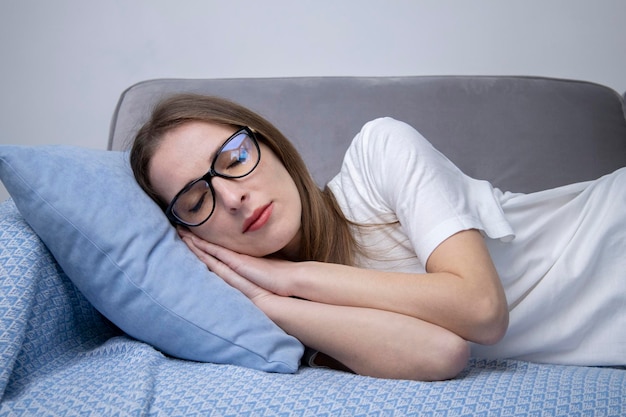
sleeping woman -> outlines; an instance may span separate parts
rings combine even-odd
[[[469,357],[520,359],[544,363],[599,366],[626,365],[626,168],[596,180],[529,194],[502,192],[488,183],[466,176],[412,127],[387,117],[368,122],[352,141],[339,173],[322,190],[316,185],[295,148],[271,123],[246,108],[220,98],[185,94],[162,100],[136,136],[131,153],[132,168],[139,184],[163,209],[187,245],[208,268],[245,295],[274,322],[315,352],[310,362],[370,376],[422,380],[441,380],[455,377],[466,365]]]

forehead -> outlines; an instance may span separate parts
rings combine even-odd
[[[170,130],[162,137],[150,163],[149,172],[150,181],[158,194],[167,199],[171,198],[183,187],[191,181],[205,174],[209,169],[214,155],[219,148],[237,129],[232,126],[202,122],[190,122]]]

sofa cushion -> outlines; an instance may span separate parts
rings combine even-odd
[[[212,273],[187,249],[161,211],[143,192],[133,179],[126,152],[101,151],[65,146],[28,147],[24,146],[0,146],[0,177],[26,220],[48,247],[70,279],[98,310],[128,334],[176,357],[198,361],[234,364],[274,372],[294,372],[298,367],[303,348],[299,341],[283,332],[248,299]]]

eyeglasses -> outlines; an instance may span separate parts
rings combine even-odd
[[[227,179],[235,179],[247,176],[257,167],[260,161],[260,150],[258,142],[252,131],[248,128],[244,127],[229,137],[219,149],[212,162],[210,170],[203,176],[189,183],[175,196],[166,209],[165,213],[169,220],[174,223],[192,227],[198,226],[206,222],[211,216],[215,209],[215,193],[211,180],[214,176]]]

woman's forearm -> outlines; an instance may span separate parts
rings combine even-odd
[[[423,320],[449,330],[469,341],[486,344],[494,343],[502,338],[508,325],[508,308],[503,288],[480,233],[475,230],[468,230],[453,235],[437,247],[428,260],[428,274],[415,274],[369,270],[334,264],[309,262],[294,266],[294,276],[285,284],[290,287],[288,294],[329,304],[371,308],[393,312]]]
[[[375,271],[324,263],[303,263],[298,268],[298,277],[293,282],[294,295],[304,298],[330,304],[378,309],[418,318],[445,328],[468,340],[480,343],[493,343],[500,338],[508,322],[506,305],[498,293],[490,294],[487,288],[468,290],[469,284],[459,277],[449,273],[411,274]]]
[[[330,304],[374,308],[411,316],[443,327],[473,342],[487,344],[495,343],[502,338],[508,325],[508,309],[505,294],[482,237],[476,230],[470,230],[459,233],[443,242],[433,253],[428,261],[429,274],[414,274],[368,270],[340,265],[311,262],[296,265],[293,278],[287,281],[291,295]]]
[[[469,353],[468,344],[461,338],[449,331],[437,326],[414,318],[391,312],[367,308],[330,305],[299,299],[277,296],[264,299],[264,304],[259,306],[274,321],[287,332],[295,336],[307,346],[325,353],[339,361],[358,374],[388,378],[424,380],[439,380],[453,378],[465,367]]]

